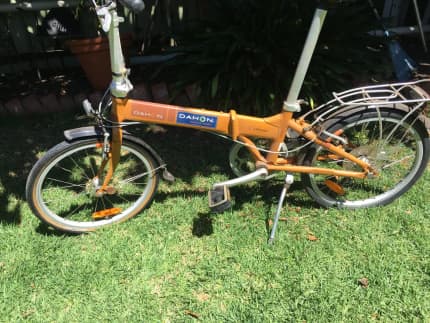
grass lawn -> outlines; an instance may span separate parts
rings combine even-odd
[[[203,321],[267,321],[279,322],[292,321],[323,322],[346,321],[363,322],[376,320],[385,321],[430,321],[430,171],[403,197],[386,207],[352,211],[320,208],[306,195],[297,181],[288,195],[288,204],[283,213],[274,246],[266,245],[268,235],[267,216],[273,217],[282,182],[254,184],[233,189],[234,208],[220,215],[213,215],[208,212],[207,193],[210,184],[230,176],[227,159],[229,146],[221,139],[192,131],[167,129],[166,133],[140,132],[168,163],[169,169],[178,179],[173,185],[162,183],[151,207],[130,221],[89,234],[77,236],[63,235],[43,225],[31,213],[24,200],[25,181],[30,168],[40,154],[62,139],[62,130],[86,123],[68,115],[56,115],[29,120],[8,118],[0,121],[2,131],[0,157],[0,233],[2,244],[0,255],[0,321],[11,322],[27,320],[39,322],[148,321],[162,322]]]

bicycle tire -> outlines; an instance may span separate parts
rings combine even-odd
[[[407,117],[405,112],[392,109],[365,109],[346,116],[337,116],[335,121],[327,120],[327,131],[334,133],[340,133],[350,143],[345,149],[357,157],[366,160],[380,172],[373,178],[360,179],[350,178],[337,178],[332,176],[309,174],[302,174],[302,181],[307,192],[317,203],[325,207],[360,208],[386,205],[405,193],[421,176],[426,169],[430,154],[430,142],[428,132],[424,125],[414,116]],[[305,156],[303,164],[307,166],[330,167],[360,171],[359,167],[355,166],[350,162],[340,159],[335,160],[326,158],[327,152],[320,146],[313,145]]]
[[[107,194],[97,198],[95,192],[102,181],[96,175],[102,159],[103,138],[98,138],[82,139],[71,142],[64,141],[50,149],[34,166],[28,177],[26,185],[26,197],[29,205],[34,214],[45,223],[60,231],[72,233],[83,233],[132,218],[150,204],[156,192],[159,181],[159,175],[156,169],[157,165],[149,152],[143,147],[124,138],[121,150],[121,158],[111,182],[117,191],[111,195]],[[93,214],[100,214],[103,209],[108,216],[96,217]]]

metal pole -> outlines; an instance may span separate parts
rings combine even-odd
[[[300,106],[298,103],[298,97],[304,81],[305,76],[309,67],[311,59],[313,54],[321,31],[327,12],[327,10],[317,8],[315,12],[309,32],[298,64],[296,70],[288,95],[283,107],[285,111],[295,112],[300,111]]]
[[[278,202],[276,213],[274,219],[272,228],[268,242],[268,244],[272,244],[274,241],[277,228],[281,211],[282,211],[283,204],[286,196],[286,194],[291,185],[294,181],[294,176],[291,174],[287,174],[285,178],[285,181],[284,186],[281,192],[280,198]]]
[[[428,49],[427,45],[423,28],[422,22],[418,5],[417,0],[413,0],[413,3],[417,20],[419,30],[421,38],[421,39],[425,53],[429,52],[428,51]]]

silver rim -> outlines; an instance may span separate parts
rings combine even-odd
[[[127,219],[133,212],[149,199],[153,191],[156,179],[153,175],[154,167],[143,154],[131,146],[123,144],[121,152],[121,160],[114,178],[120,173],[121,177],[118,181],[118,185],[122,186],[116,197],[115,195],[98,198],[91,193],[97,189],[93,179],[97,171],[97,166],[102,158],[94,142],[74,148],[58,156],[45,167],[38,178],[36,185],[35,201],[47,217],[61,226],[74,230],[84,230],[93,229]],[[118,201],[119,206],[127,206],[121,209],[121,212],[109,218],[94,221],[91,216],[92,212],[115,205]],[[77,212],[86,213],[88,221],[70,220]],[[89,161],[95,163],[79,165],[80,161],[72,156],[85,152],[82,156]],[[65,174],[69,179],[67,180],[51,177],[51,173],[56,172]],[[136,168],[129,173],[124,166],[132,160]],[[61,195],[61,200],[49,200],[50,195]],[[123,196],[121,189],[130,192],[132,199]],[[73,179],[73,172],[77,172],[79,178]],[[85,206],[74,205],[73,199],[77,205],[80,201]],[[64,211],[68,206],[70,203],[70,210]],[[77,167],[64,167],[69,164]],[[119,168],[123,165],[123,169]]]
[[[340,196],[330,190],[323,182],[324,177],[317,175],[309,175],[311,188],[316,196],[329,204],[335,204],[341,207],[357,208],[378,205],[389,199],[398,195],[414,178],[420,167],[424,152],[423,144],[417,131],[407,123],[394,118],[384,117],[375,117],[361,120],[345,126],[345,132],[354,128],[361,127],[363,134],[369,133],[373,130],[368,128],[370,123],[374,124],[375,133],[378,133],[379,139],[373,135],[361,139],[370,143],[366,145],[358,146],[353,153],[360,158],[366,159],[380,171],[380,176],[373,179],[345,179],[339,184],[342,188],[345,184],[345,196]],[[353,169],[346,161],[330,161],[334,164],[341,164],[344,169]],[[319,147],[314,157],[313,165],[317,164],[316,160],[323,147]],[[389,138],[382,136],[387,133],[389,134]],[[352,194],[347,190],[350,186]],[[396,129],[394,133],[391,132]]]

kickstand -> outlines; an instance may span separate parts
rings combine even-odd
[[[277,227],[279,221],[279,217],[282,210],[284,200],[286,196],[286,194],[291,185],[294,181],[294,179],[293,175],[289,174],[287,174],[285,178],[285,183],[283,188],[281,192],[280,198],[278,203],[277,210],[275,215],[271,232],[268,242],[268,244],[273,244]]]

